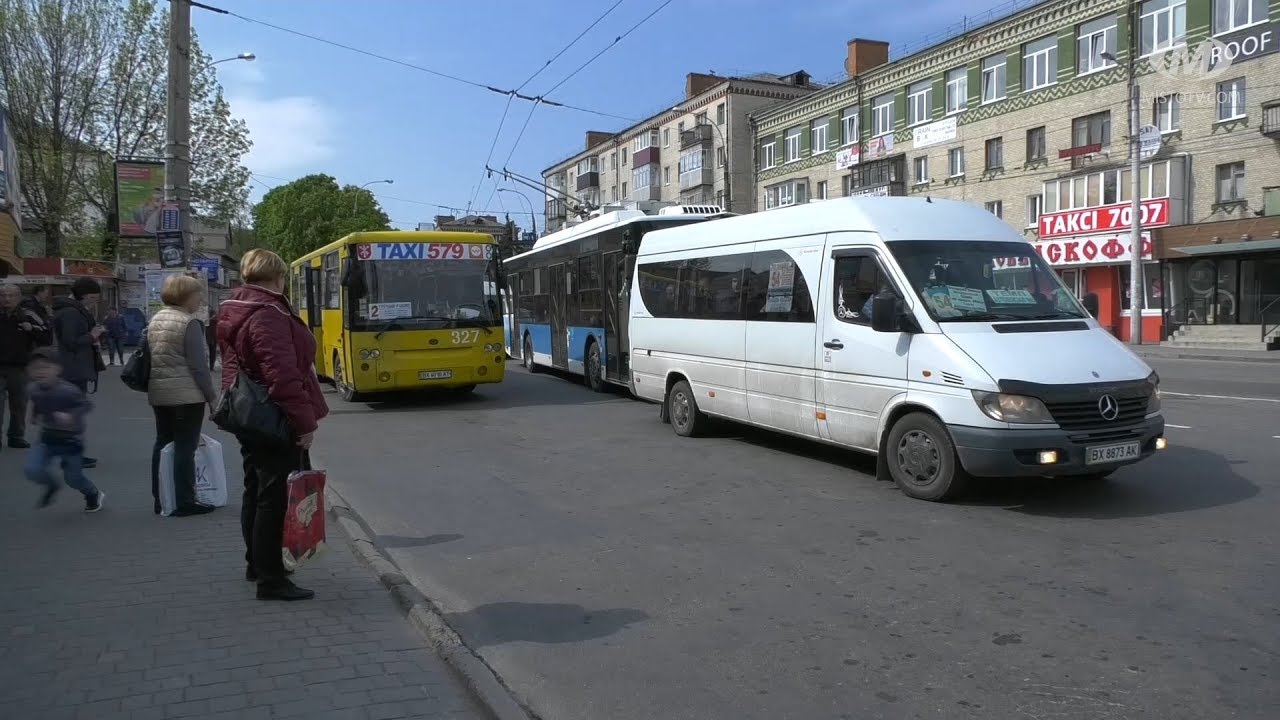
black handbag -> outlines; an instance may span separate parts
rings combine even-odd
[[[140,392],[147,392],[151,370],[151,356],[147,339],[145,333],[139,346],[131,355],[122,367],[121,378],[125,385],[131,389]]]
[[[242,444],[277,446],[295,445],[295,435],[285,414],[277,404],[271,400],[266,389],[240,369],[231,386],[224,390],[211,416],[212,422],[223,430],[236,436]],[[235,347],[239,338],[231,338],[229,344]],[[250,322],[248,317],[242,327]]]

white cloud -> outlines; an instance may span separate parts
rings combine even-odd
[[[315,98],[304,96],[265,98],[249,95],[228,98],[233,114],[243,119],[248,127],[253,145],[244,163],[252,172],[273,175],[285,175],[291,171],[311,167],[335,155],[336,117],[332,111]]]

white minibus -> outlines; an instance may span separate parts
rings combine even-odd
[[[986,210],[970,203],[921,197],[871,197],[839,199],[651,232],[638,252],[631,296],[630,353],[635,395],[662,404],[661,416],[682,436],[698,435],[713,416],[876,454],[879,477],[893,479],[909,497],[939,501],[956,497],[969,477],[1076,476],[1100,479],[1165,447],[1157,374],[1098,324],[1021,234]]]

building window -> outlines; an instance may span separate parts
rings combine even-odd
[[[761,169],[768,169],[776,166],[776,142],[770,142],[762,146],[761,151]]]
[[[1268,0],[1213,0],[1214,11],[1213,30],[1214,34],[1221,34],[1266,21],[1268,17]]]
[[[1072,137],[1073,147],[1077,148],[1093,145],[1109,145],[1111,138],[1111,126],[1110,111],[1104,111],[1090,115],[1073,119],[1072,124]]]
[[[952,178],[965,175],[964,151],[962,147],[960,148],[954,148],[950,149],[948,154],[949,174]]]
[[[927,184],[930,179],[928,168],[928,156],[920,156],[913,159],[913,171],[916,185]]]
[[[671,170],[670,166],[665,166],[663,169],[663,185],[669,185],[671,181]]]
[[[824,152],[828,149],[828,135],[830,123],[827,117],[811,122],[811,154],[815,155]]]
[[[1218,165],[1216,170],[1217,180],[1216,203],[1229,203],[1245,201],[1245,162],[1240,162]]]
[[[1163,134],[1180,130],[1180,98],[1176,95],[1167,95],[1156,98],[1154,108],[1154,116],[1155,124]]]
[[[785,151],[785,162],[792,162],[800,159],[801,149],[801,140],[802,128],[791,128],[786,131],[784,135]]]
[[[662,147],[670,147],[671,141],[670,129],[665,127],[662,131]]]
[[[723,190],[715,192],[715,204],[719,207],[724,207],[724,203],[725,195]]]
[[[679,172],[683,177],[686,173],[699,172],[706,166],[706,149],[696,147],[682,153],[679,160],[678,165]]]
[[[1245,77],[1218,83],[1217,88],[1217,118],[1218,122],[1236,120],[1247,116],[1245,101]]]
[[[695,115],[694,122],[695,126],[709,125],[710,123],[707,113],[703,112]]]
[[[1027,130],[1026,141],[1026,156],[1027,162],[1031,162],[1043,160],[1047,158],[1046,138],[1046,128],[1041,126]]]
[[[931,118],[932,94],[932,81],[923,81],[910,87],[908,93],[908,119],[909,125],[916,125],[928,122]]]
[[[1004,99],[1006,94],[1007,57],[1003,54],[987,57],[982,62],[982,103],[988,103]]]
[[[887,94],[877,97],[873,102],[873,137],[879,137],[891,133],[894,125],[894,94]]]
[[[590,157],[579,161],[577,165],[577,174],[579,176],[598,171],[598,162],[596,157]]]
[[[610,154],[610,171],[617,171],[617,164],[618,154],[616,151]]]
[[[614,201],[618,200],[617,189],[617,185],[612,185],[610,188],[610,200]]]
[[[1057,38],[1052,36],[1024,45],[1023,87],[1025,91],[1033,91],[1055,84],[1057,75]]]
[[[726,163],[726,149],[722,146],[716,149],[717,163],[717,167],[724,167]]]
[[[817,200],[824,200],[828,198],[828,183],[825,181],[819,181],[816,186],[814,197]]]
[[[1027,217],[1026,228],[1034,228],[1038,227],[1038,220],[1043,211],[1044,201],[1044,197],[1039,194],[1027,196],[1026,201],[1026,213]]]
[[[986,202],[985,205],[986,210],[999,218],[1003,218],[1003,212],[1002,201],[994,201]]]
[[[1044,211],[1049,213],[1107,205],[1130,201],[1131,175],[1128,168],[1108,170],[1045,182],[1044,187]],[[1169,197],[1170,168],[1168,161],[1159,161],[1141,168],[1140,179],[1141,200]]]
[[[948,115],[960,112],[967,108],[967,83],[968,73],[967,68],[961,67],[948,72],[946,76],[946,87],[945,110]]]
[[[1186,31],[1186,0],[1148,0],[1142,3],[1140,20],[1141,54],[1146,55],[1167,50],[1185,43]]]
[[[716,125],[724,125],[726,118],[726,103],[721,103],[717,105],[716,112]]]
[[[767,187],[765,191],[765,202],[766,210],[800,204],[807,202],[807,180],[802,180],[784,182],[780,184]]]
[[[842,129],[842,136],[841,140],[843,145],[849,145],[858,141],[859,137],[859,114],[857,108],[847,108],[842,111],[841,121]]]
[[[631,140],[633,153],[637,153],[656,145],[658,140],[658,130],[654,129],[650,131],[642,133]]]
[[[1114,55],[1117,51],[1116,35],[1117,31],[1117,22],[1115,16],[1108,16],[1081,25],[1079,30],[1078,49],[1078,74],[1084,74],[1098,71],[1115,65],[1114,61],[1103,57],[1104,53]]]
[[[985,158],[986,164],[985,169],[989,171],[1003,169],[1003,143],[1002,138],[993,138],[986,141],[985,148]]]
[[[632,177],[632,181],[634,188],[637,193],[643,193],[657,184],[657,175],[653,170],[655,166],[651,165],[644,165],[633,170]]]
[[[621,197],[625,198],[628,197],[628,183],[624,181],[621,185]]]

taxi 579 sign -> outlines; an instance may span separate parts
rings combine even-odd
[[[1132,209],[1129,202],[1098,207],[1066,211],[1041,215],[1038,224],[1040,239],[1117,232],[1130,228],[1132,221]],[[1170,202],[1168,198],[1161,198],[1140,202],[1141,217],[1140,222],[1144,228],[1168,226]]]

